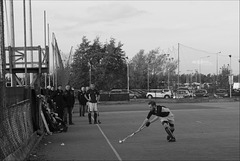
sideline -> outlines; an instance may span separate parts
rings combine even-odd
[[[102,134],[109,145],[118,159],[119,161],[123,161],[122,160],[120,156],[116,150],[112,145],[108,138],[107,137],[104,133],[101,128],[97,123],[96,125]],[[93,118],[92,117],[92,119],[93,119]]]

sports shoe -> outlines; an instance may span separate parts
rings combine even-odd
[[[101,122],[102,121],[98,120],[98,124],[101,124]]]
[[[98,124],[97,121],[94,121],[94,124]]]
[[[89,122],[89,124],[92,124],[92,122]]]
[[[170,142],[176,142],[176,139],[175,138],[171,138],[167,141]]]
[[[168,135],[167,138],[168,141],[172,138]]]

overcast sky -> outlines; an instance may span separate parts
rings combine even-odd
[[[45,0],[32,0],[33,22],[33,33],[34,45],[43,45],[44,40],[43,33],[43,13],[45,9],[47,13],[47,20],[50,25],[50,33],[54,32],[58,41],[59,47],[64,53],[68,54],[72,45],[76,49],[81,42],[82,37],[85,36],[91,41],[98,36],[103,43],[112,37],[124,44],[123,48],[127,56],[131,58],[142,48],[147,52],[158,47],[167,51],[172,49],[171,57],[177,58],[177,44],[180,43],[180,69],[181,73],[187,73],[196,70],[200,68],[199,62],[201,62],[201,69],[202,73],[216,73],[216,53],[220,51],[218,67],[220,68],[224,64],[229,64],[230,60],[227,55],[232,54],[232,66],[234,74],[239,73],[239,1],[143,1],[95,1]],[[23,27],[22,0],[14,0],[16,44],[18,46],[23,46]],[[189,48],[189,47],[206,51],[208,52],[203,52]],[[8,40],[8,35],[6,30],[6,40]],[[28,8],[28,0],[26,2]],[[9,8],[7,10],[9,15]]]

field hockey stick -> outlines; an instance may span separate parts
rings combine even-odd
[[[99,107],[97,113],[98,118],[97,116],[98,120],[98,123],[101,124],[99,111]],[[98,100],[98,106],[100,102]]]
[[[119,141],[120,144],[124,142],[129,138],[133,136],[144,129],[146,126],[143,126],[143,127],[134,132],[126,137],[124,139],[120,140]]]
[[[99,125],[101,123],[100,118],[99,111],[97,111],[98,118],[97,116],[98,120]]]

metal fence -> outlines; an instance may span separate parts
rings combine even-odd
[[[39,101],[36,98],[36,96],[34,90],[32,90],[31,95],[32,95],[32,99],[28,99],[8,107],[7,110],[4,110],[4,114],[2,114],[6,117],[0,119],[0,160],[13,160],[19,156],[15,154],[18,150],[18,155],[24,152],[28,153],[24,149],[28,148],[28,150],[30,150],[28,146],[29,143],[31,139],[36,139],[36,135],[32,138],[34,134],[38,130],[42,131],[43,127],[40,117],[39,105]],[[27,155],[26,153],[25,156]]]
[[[25,100],[30,99],[31,95],[31,90],[30,88],[20,87],[7,87],[6,90],[6,106],[8,107],[12,105],[22,101]]]

